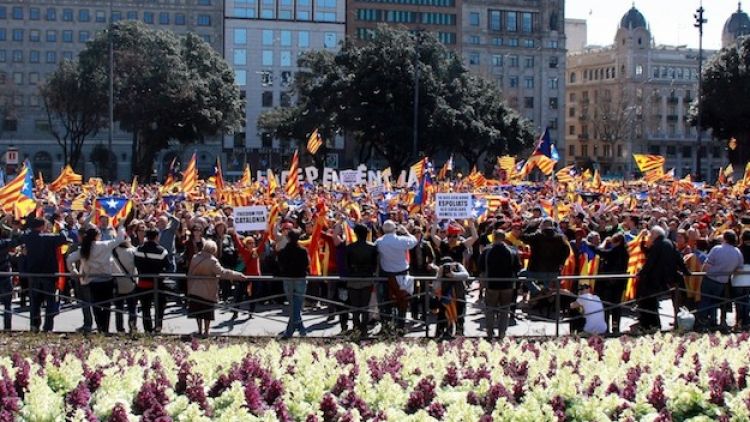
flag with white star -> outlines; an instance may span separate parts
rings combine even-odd
[[[96,207],[98,211],[95,216],[107,216],[111,219],[111,223],[114,227],[118,226],[120,221],[126,219],[132,208],[132,202],[130,199],[123,197],[101,197],[96,199]]]

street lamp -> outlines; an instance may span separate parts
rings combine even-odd
[[[414,78],[413,123],[413,133],[412,156],[416,161],[418,158],[418,134],[419,90],[419,85],[420,73],[419,69],[420,51],[421,29],[417,29],[415,33],[415,60],[414,67],[415,65]]]
[[[698,180],[702,180],[701,159],[702,158],[700,153],[702,140],[702,73],[703,51],[702,47],[703,29],[704,24],[708,22],[704,17],[704,9],[701,1],[700,6],[694,15],[696,21],[694,25],[699,31],[699,43],[698,66],[698,86],[697,109],[697,140],[696,163],[696,176]]]
[[[113,15],[113,9],[112,0],[109,0],[109,17],[108,40],[108,148],[109,154],[107,157],[107,161],[110,166],[110,172],[107,173],[111,175],[111,165],[110,160],[113,147],[113,99],[114,91],[113,84],[114,74],[113,70],[114,64],[114,50],[112,33],[113,25],[112,19]],[[131,161],[135,162],[135,156],[131,157]]]

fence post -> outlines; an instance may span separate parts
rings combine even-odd
[[[561,281],[559,275],[554,282],[556,283],[555,290],[556,291],[555,298],[555,319],[556,323],[555,330],[555,336],[559,338],[560,332],[560,318],[561,304],[560,291]]]

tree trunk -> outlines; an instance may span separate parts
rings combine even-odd
[[[134,132],[133,151],[132,176],[138,176],[139,180],[150,181],[151,179],[155,158],[158,150],[151,147],[155,142],[145,139],[136,132]]]

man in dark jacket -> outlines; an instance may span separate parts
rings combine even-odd
[[[279,251],[277,258],[279,267],[279,275],[288,279],[283,282],[285,294],[286,294],[290,309],[289,321],[287,327],[282,336],[283,339],[291,338],[295,331],[299,331],[300,336],[306,336],[306,330],[303,324],[301,313],[307,286],[306,278],[309,268],[309,257],[307,251],[298,244],[300,233],[295,230],[290,230],[287,236],[287,243],[285,247]]]
[[[3,329],[7,331],[11,331],[12,303],[13,287],[12,278],[9,276],[2,276],[0,279],[0,304],[4,306],[3,319]],[[12,268],[11,263],[10,250],[19,244],[19,239],[17,231],[13,231],[10,237],[0,239],[0,271],[5,272],[11,272]]]
[[[679,271],[686,275],[691,274],[672,242],[666,239],[666,234],[663,228],[656,226],[650,230],[650,246],[647,250],[645,262],[640,272],[636,292],[638,300],[638,306],[641,311],[639,315],[640,326],[644,330],[659,330],[661,326],[659,312],[659,299],[674,283]]]
[[[553,220],[549,218],[545,218],[541,223],[539,231],[531,234],[522,236],[522,240],[530,247],[530,258],[528,268],[527,277],[531,280],[538,280],[543,282],[545,287],[549,287],[552,282],[552,286],[557,286],[557,279],[566,260],[570,253],[570,247],[561,234],[555,230]]]
[[[169,268],[168,251],[159,244],[159,230],[151,229],[146,232],[145,239],[145,243],[138,248],[134,254],[135,265],[139,274],[150,275],[160,274]],[[154,297],[153,293],[154,289],[159,289],[163,288],[163,284],[160,278],[152,277],[139,277],[135,292],[135,294],[141,294],[138,298],[142,310],[144,331],[150,333],[156,331],[157,333],[161,332],[164,310],[166,303],[166,294],[157,294],[157,302],[155,305],[155,327],[152,326],[151,309]]]
[[[421,227],[417,226],[412,230],[412,233],[419,243],[409,250],[409,274],[418,277],[433,276],[434,272],[435,252],[432,246],[432,242],[425,238]],[[427,291],[428,280],[415,280],[415,297],[410,298],[410,310],[412,319],[418,320],[429,313],[429,306],[425,307],[425,295]]]
[[[487,281],[486,283],[485,304],[485,311],[487,338],[491,340],[494,336],[496,324],[496,318],[499,313],[498,338],[504,338],[507,329],[509,317],[509,309],[516,299],[514,295],[514,281]],[[479,261],[479,269],[482,274],[489,279],[496,278],[516,278],[521,268],[520,260],[516,251],[505,244],[505,232],[498,229],[493,232],[493,245],[484,251]]]
[[[627,278],[620,279],[607,279],[597,280],[595,287],[596,294],[600,297],[604,305],[605,311],[605,321],[613,333],[619,333],[619,329],[621,320],[622,308],[619,306],[627,284]],[[610,238],[605,239],[604,248],[596,248],[592,245],[588,245],[598,255],[602,258],[599,267],[599,274],[626,274],[628,265],[629,256],[624,235],[619,232]],[[610,315],[613,320],[610,325]]]
[[[31,299],[30,306],[31,328],[32,332],[38,332],[42,324],[41,315],[41,305],[45,303],[45,317],[42,329],[46,332],[53,331],[54,317],[58,310],[58,303],[55,296],[56,285],[56,277],[50,275],[58,272],[57,248],[69,241],[63,233],[55,234],[44,233],[47,225],[46,221],[42,219],[34,219],[29,222],[30,230],[21,237],[21,241],[26,247],[26,265],[33,273],[38,274],[30,278]]]
[[[360,224],[354,227],[353,231],[357,237],[357,241],[347,246],[345,252],[345,262],[346,276],[356,278],[369,278],[375,275],[377,268],[377,249],[375,245],[367,241],[368,228]],[[353,321],[354,327],[358,332],[358,336],[362,337],[367,335],[368,315],[368,307],[373,285],[372,280],[347,280],[347,287],[350,303],[353,309]]]

